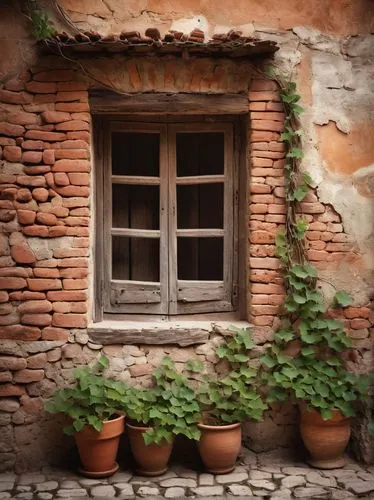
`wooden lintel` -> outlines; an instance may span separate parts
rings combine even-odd
[[[142,344],[160,345],[171,344],[176,344],[182,347],[198,344],[202,344],[207,342],[209,338],[209,331],[201,329],[146,329],[142,330],[136,329],[113,329],[105,327],[99,328],[87,329],[91,341],[102,345],[117,344],[131,345]]]
[[[248,100],[247,96],[239,94],[203,94],[181,93],[174,94],[166,93],[138,93],[130,95],[121,95],[110,91],[97,89],[90,92],[90,109],[93,114],[113,114],[128,113],[151,114],[155,113],[160,114],[204,114],[219,115],[230,114],[235,115],[248,113]]]

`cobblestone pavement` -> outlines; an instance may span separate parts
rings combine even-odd
[[[0,474],[0,500],[9,498],[23,500],[75,499],[83,500],[90,498],[101,500],[114,498],[119,499],[145,498],[149,499],[168,498],[232,498],[284,500],[294,498],[308,499],[315,498],[339,500],[341,499],[364,498],[374,499],[374,466],[364,466],[350,460],[344,468],[330,471],[321,471],[310,468],[304,463],[289,459],[279,452],[272,452],[257,454],[243,449],[236,468],[231,474],[216,476],[177,465],[172,465],[167,473],[157,478],[140,477],[127,470],[120,471],[110,478],[97,480],[84,478],[72,472],[48,467],[39,472],[23,474],[4,473]]]

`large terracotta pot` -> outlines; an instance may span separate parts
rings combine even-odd
[[[307,462],[314,467],[324,469],[331,469],[343,467],[346,463],[344,452],[350,438],[351,431],[350,418],[346,417],[337,409],[333,409],[332,417],[325,421],[316,410],[308,408],[306,404],[300,404],[300,429],[302,438],[305,446],[310,453],[310,457]]]
[[[138,465],[137,470],[138,474],[145,476],[158,476],[164,474],[167,470],[167,466],[173,447],[173,442],[169,442],[165,440],[158,444],[153,443],[148,445],[145,444],[143,434],[151,428],[138,426],[127,423],[128,433],[131,449],[134,457]]]
[[[231,472],[235,466],[236,460],[241,448],[241,423],[234,423],[234,424],[218,426],[199,424],[198,426],[201,432],[201,436],[198,445],[199,452],[206,469],[213,474],[223,474]]]
[[[99,432],[90,426],[85,426],[82,430],[74,435],[78,449],[82,466],[79,470],[83,475],[90,477],[107,477],[115,473],[119,467],[116,461],[120,438],[121,435],[124,431],[124,415],[119,417],[109,420],[103,422],[102,430]]]

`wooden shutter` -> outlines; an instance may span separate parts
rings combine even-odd
[[[234,257],[234,206],[236,202],[234,198],[233,177],[236,173],[233,151],[233,129],[231,124],[224,123],[220,124],[189,124],[169,125],[169,144],[169,314],[178,314],[232,311],[235,307],[234,268],[236,264]],[[182,155],[178,150],[178,139],[185,134],[195,134],[199,140],[199,150],[195,156],[200,163],[204,152],[204,143],[209,154],[214,154],[214,149],[207,147],[208,134],[220,136],[222,143],[222,166],[216,174],[214,167],[210,166],[211,173],[199,172],[195,175],[193,161],[188,175],[183,175],[183,170],[178,163],[189,157],[188,147]],[[213,202],[213,206],[207,208],[205,203],[205,210],[217,210],[214,202],[223,209],[221,227],[202,227],[198,220],[195,226],[190,220],[187,228],[180,227],[181,219],[177,212],[188,208],[190,214],[194,198],[201,198],[207,185],[214,191],[216,185],[222,193]],[[189,250],[204,246],[212,248],[212,260],[218,256],[214,254],[214,248],[221,248],[218,253],[222,252],[221,275],[214,279],[184,279],[182,269],[189,257]],[[190,198],[181,194],[187,186],[194,186],[195,196]],[[192,148],[195,141],[186,141],[191,143]],[[199,259],[202,252],[198,249]],[[209,253],[206,248],[204,253]]]
[[[104,311],[114,313],[143,313],[166,314],[168,310],[167,217],[167,157],[166,126],[161,124],[149,124],[149,125],[112,122],[105,128],[104,184]]]

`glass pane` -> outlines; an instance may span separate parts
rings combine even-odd
[[[112,132],[112,175],[129,175],[152,176],[159,176],[159,134],[154,133],[122,132]]]
[[[158,282],[160,273],[159,270],[160,265],[159,258],[159,239],[143,238],[133,238],[118,236],[112,236],[112,279]]]
[[[197,228],[223,228],[223,203],[224,186],[222,182],[216,184],[182,185],[177,185],[177,227],[180,229]]]
[[[159,229],[159,186],[148,186],[132,185],[112,184],[112,221],[113,227],[120,228],[152,229],[156,230]]]
[[[182,280],[223,280],[223,238],[200,238],[178,237],[178,278]]]
[[[218,132],[209,132],[207,133],[177,133],[176,141],[177,155],[177,176],[211,175],[224,173],[224,133]]]

